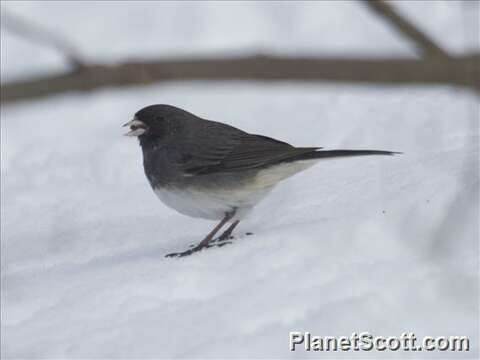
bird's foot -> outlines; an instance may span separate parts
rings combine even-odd
[[[170,258],[181,257],[188,256],[194,253],[193,251],[189,251],[192,249],[183,252],[173,253],[166,254],[165,257]]]
[[[204,248],[219,247],[232,243],[232,242],[228,240],[234,240],[234,236],[231,235],[227,237],[225,236],[221,236],[212,240],[211,241],[208,245],[204,246]],[[196,245],[197,244],[192,244],[188,246],[190,249],[195,247]]]
[[[209,246],[200,246],[196,245],[198,246],[193,247],[183,252],[174,253],[170,253],[164,256],[167,257],[183,257],[188,256],[203,249],[203,248],[207,248]]]
[[[219,246],[225,242],[230,243],[232,242],[227,240],[232,240],[236,237],[231,234],[226,234],[224,233],[219,237],[211,241],[213,242]],[[245,235],[248,236],[255,235],[251,232],[246,232]]]
[[[222,243],[229,240],[233,240],[234,238],[234,236],[230,234],[224,235],[226,234],[222,234],[221,236],[213,240],[216,244]]]
[[[212,243],[207,245],[202,248],[206,249],[214,247],[220,247],[225,245],[233,243],[230,241],[220,241],[212,240]],[[193,249],[196,245],[195,244],[191,244],[190,246],[189,244],[189,249]]]
[[[189,249],[183,252],[175,253],[171,253],[164,256],[166,257],[183,257],[191,255],[194,253],[204,249],[215,247],[222,247],[229,244],[232,244],[232,241],[235,237],[231,234],[225,234],[225,233],[217,238],[212,240],[206,245],[201,246],[194,244],[189,245]],[[249,236],[254,234],[248,231],[245,235]]]
[[[230,244],[233,242],[222,240],[224,241],[220,241],[217,239],[213,240],[209,244],[202,246],[200,246],[192,244],[189,249],[183,252],[175,253],[171,253],[164,256],[167,257],[183,257],[191,255],[194,253],[204,249],[206,249],[214,247],[222,247],[228,244]]]
[[[222,247],[229,244],[232,244],[232,241],[227,241],[223,240],[225,241],[216,241],[212,244],[207,247]]]

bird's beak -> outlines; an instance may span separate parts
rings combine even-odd
[[[127,136],[139,136],[143,134],[147,131],[147,126],[143,122],[136,119],[134,119],[124,124],[123,127],[129,126],[131,130],[123,135]]]

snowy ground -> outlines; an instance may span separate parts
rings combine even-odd
[[[199,83],[141,88],[81,96],[65,96],[2,109],[2,355],[9,357],[104,357],[303,357],[319,355],[288,352],[288,331],[300,330],[322,335],[348,335],[354,331],[368,331],[380,335],[395,335],[412,330],[418,335],[466,335],[477,339],[478,169],[477,99],[468,92],[445,88],[392,88],[283,84],[276,85]],[[201,238],[214,223],[184,217],[163,206],[155,197],[142,173],[140,150],[135,140],[121,136],[121,125],[141,106],[158,101],[179,105],[201,115],[226,122],[256,133],[268,134],[300,145],[319,145],[331,148],[379,148],[405,151],[404,156],[327,161],[285,182],[239,227],[239,235],[251,230],[255,236],[239,236],[238,243],[179,260],[165,259],[164,253],[180,250]],[[381,357],[384,353],[358,355]]]
[[[1,358],[305,358],[309,357],[478,358],[479,132],[479,100],[472,92],[444,86],[407,86],[403,87],[244,82],[188,82],[60,96],[3,107],[1,113]],[[415,56],[411,46],[356,2],[272,2],[223,3],[213,2],[129,2],[47,2],[2,2],[2,7],[42,23],[50,23],[74,42],[88,60],[115,61],[135,57],[212,54],[220,52],[374,56]],[[402,156],[347,159],[324,162],[282,183],[239,227],[237,243],[179,260],[163,258],[164,253],[181,250],[202,238],[214,223],[185,217],[159,203],[143,175],[140,148],[134,139],[123,137],[121,126],[140,108],[151,103],[170,103],[209,118],[229,123],[251,132],[268,135],[299,145],[332,148],[372,148],[403,151]],[[305,331],[324,336],[343,335],[365,331],[386,337],[412,331],[418,336],[468,335],[472,341],[470,353],[312,353],[288,351],[288,332]],[[396,7],[452,52],[459,53],[469,48],[472,38],[466,36],[473,2],[395,2]],[[58,54],[26,43],[1,30],[1,81],[59,70],[64,65]]]

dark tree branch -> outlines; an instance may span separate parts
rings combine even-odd
[[[397,29],[400,33],[413,42],[418,50],[423,56],[432,57],[449,57],[448,53],[438,45],[430,38],[426,34],[422,32],[415,26],[395,11],[394,8],[382,0],[366,0],[364,3],[377,14],[381,16]]]
[[[31,42],[52,48],[62,54],[71,66],[75,69],[83,67],[84,63],[76,48],[65,38],[53,32],[31,22],[10,13],[8,13],[2,8],[1,15],[1,24],[8,31]]]
[[[273,81],[289,80],[298,81],[320,81],[367,82],[394,84],[423,83],[452,84],[480,89],[479,77],[480,71],[479,65],[480,55],[476,54],[454,58],[410,59],[362,59],[328,58],[286,58],[263,56],[223,59],[186,59],[158,60],[138,62],[130,62],[114,65],[88,65],[78,71],[35,79],[2,84],[1,101],[6,102],[29,99],[72,91],[90,91],[98,88],[126,86],[166,81],[193,80],[250,80]]]

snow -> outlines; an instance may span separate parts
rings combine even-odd
[[[467,335],[477,339],[478,162],[477,97],[466,91],[442,87],[384,87],[283,84],[198,82],[64,96],[2,108],[2,355],[8,358],[57,357],[107,358],[232,357],[315,357],[319,354],[288,351],[288,331],[306,331],[326,335],[346,335],[367,330],[376,335],[398,335],[407,330],[419,335]],[[344,159],[324,162],[282,183],[239,227],[236,243],[179,260],[163,258],[163,254],[184,249],[207,233],[215,223],[179,215],[160,203],[144,178],[138,142],[122,135],[121,125],[141,106],[159,101],[178,105],[208,118],[224,121],[249,131],[273,136],[300,145],[318,145],[330,148],[374,148],[404,151],[403,156]],[[472,352],[456,354],[464,358],[479,350],[476,343]],[[362,353],[358,356],[381,357],[384,353]]]
[[[176,56],[208,56],[250,54],[259,52],[291,56],[298,55],[310,56],[415,57],[410,41],[400,36],[381,18],[373,15],[367,7],[356,1],[286,2],[282,1],[232,2],[204,1],[200,2],[162,1],[122,1],[113,3],[109,1],[2,1],[2,11],[19,16],[62,36],[74,44],[81,55],[89,61],[112,62],[135,58],[162,58]],[[462,53],[473,48],[478,49],[478,36],[471,39],[469,32],[478,33],[478,4],[449,1],[436,1],[394,2],[393,6],[441,44],[454,53]],[[1,48],[2,82],[67,68],[61,56],[53,50],[34,44],[2,30]]]
[[[196,81],[70,94],[1,106],[1,358],[366,358],[478,358],[479,118],[479,97],[468,90],[445,86],[389,86],[288,82],[216,82]],[[75,43],[89,60],[112,61],[155,56],[266,53],[293,55],[415,56],[410,44],[356,2],[230,2],[134,2],[50,2],[2,2],[2,8],[42,23],[51,23]],[[211,230],[215,222],[186,217],[164,206],[151,190],[143,172],[140,149],[137,140],[122,136],[124,125],[140,107],[161,102],[182,107],[201,116],[303,146],[362,149],[367,148],[403,151],[395,157],[366,157],[325,161],[281,183],[238,227],[235,243],[180,259],[165,259],[164,254],[184,250]],[[469,335],[471,352],[367,352],[327,353],[289,352],[289,331],[307,331],[320,336],[348,336],[353,332],[390,336],[412,331],[418,336]],[[456,54],[471,48],[465,33],[467,3],[437,2],[394,2],[395,7]],[[65,67],[59,55],[21,40],[1,30],[1,81],[58,71]]]

